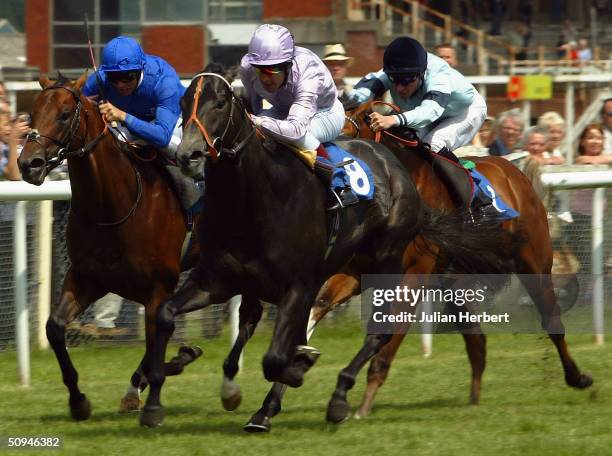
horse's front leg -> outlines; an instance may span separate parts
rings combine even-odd
[[[299,282],[292,284],[278,306],[277,318],[271,345],[263,359],[263,369],[265,378],[270,381],[284,383],[292,387],[297,387],[301,386],[305,372],[314,364],[315,357],[310,355],[310,348],[301,346],[306,343],[306,333],[310,309],[318,287],[313,287]]]
[[[157,327],[156,320],[158,309],[162,302],[171,294],[164,286],[160,285],[154,291],[151,298],[145,305],[145,325],[146,347],[144,356],[139,366],[132,376],[128,389],[120,404],[119,411],[124,412],[138,411],[142,406],[142,401],[140,397],[141,392],[148,386],[148,381],[144,371],[146,365],[148,353],[150,353],[152,348],[154,338],[157,337]],[[191,347],[187,346],[183,346],[179,348],[178,354],[168,362],[164,364],[164,372],[166,376],[178,375],[182,372],[185,366],[189,364],[202,355],[202,351],[200,347],[195,346]]]
[[[257,325],[261,318],[263,309],[261,303],[257,297],[244,295],[240,306],[239,315],[239,330],[238,335],[231,350],[223,364],[223,370],[224,374],[221,389],[221,398],[224,409],[228,411],[233,411],[238,407],[241,401],[241,392],[240,388],[234,379],[239,369],[239,361],[243,348],[254,333]]]
[[[145,366],[145,372],[149,381],[150,389],[145,406],[141,412],[140,423],[145,426],[151,427],[160,426],[164,418],[164,409],[160,401],[161,389],[166,377],[164,364],[167,345],[174,330],[174,317],[178,314],[204,308],[213,303],[225,302],[234,294],[230,289],[219,282],[199,278],[200,270],[196,268],[177,292],[159,307],[155,320],[157,328],[157,336],[151,343]]]
[[[63,381],[69,391],[69,406],[72,417],[78,421],[88,419],[91,413],[91,405],[85,394],[81,393],[78,386],[78,374],[67,351],[65,339],[66,325],[72,321],[93,302],[102,297],[105,293],[97,288],[93,282],[81,277],[77,280],[71,267],[65,276],[60,303],[48,320],[46,326],[47,337],[58,361],[62,373]]]

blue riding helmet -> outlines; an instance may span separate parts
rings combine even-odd
[[[100,71],[107,72],[141,70],[144,68],[145,60],[145,55],[139,43],[134,38],[120,36],[109,41],[102,51],[102,63],[100,67]]]

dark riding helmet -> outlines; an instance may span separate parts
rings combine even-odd
[[[427,67],[427,53],[421,44],[415,39],[408,37],[401,37],[392,41],[385,49],[383,59],[383,70],[388,76],[397,75],[419,74],[420,75],[424,73]]]

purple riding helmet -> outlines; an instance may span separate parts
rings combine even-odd
[[[249,45],[247,56],[247,62],[252,65],[259,66],[269,66],[287,62],[293,59],[294,53],[294,39],[288,29],[280,25],[272,24],[262,24],[254,33]]]

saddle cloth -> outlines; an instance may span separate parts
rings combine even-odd
[[[372,200],[375,188],[373,175],[368,165],[363,161],[353,156],[347,151],[333,143],[329,142],[323,144],[330,157],[331,162],[322,157],[317,157],[318,160],[326,164],[335,166],[332,179],[332,188],[339,188],[350,187],[360,200]],[[338,165],[351,159],[352,162],[343,166]]]

